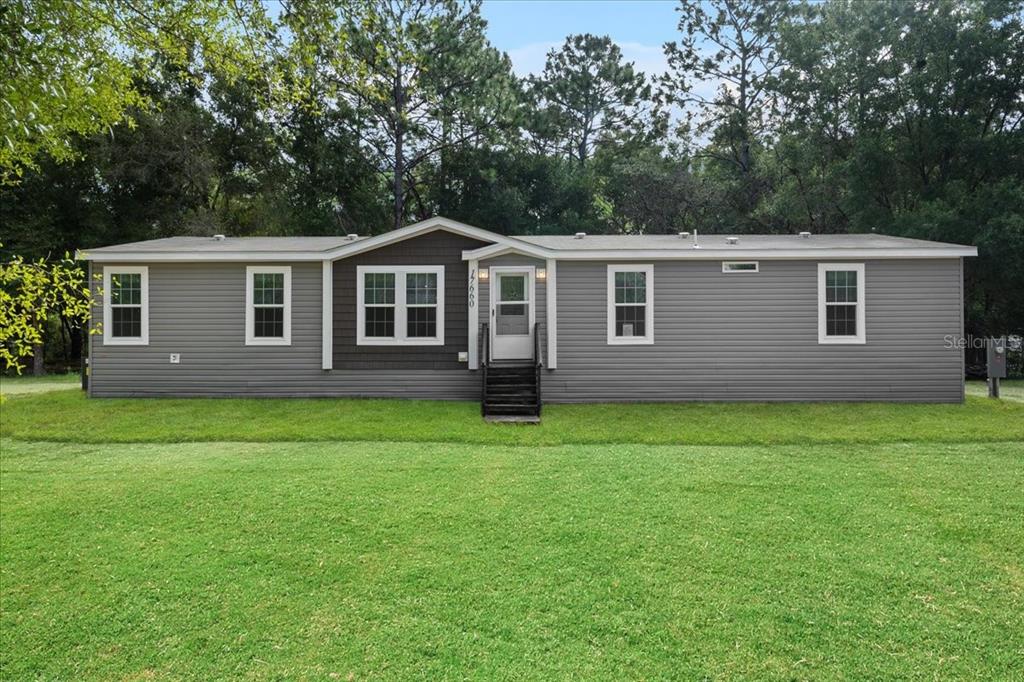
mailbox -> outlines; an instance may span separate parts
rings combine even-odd
[[[987,349],[987,375],[989,379],[1005,378],[1007,370],[1007,338],[993,338],[988,340]]]

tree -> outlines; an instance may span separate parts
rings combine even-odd
[[[542,76],[529,78],[529,91],[537,111],[532,128],[533,137],[538,147],[546,153],[557,154],[583,165],[591,157],[598,143],[637,136],[652,122],[651,89],[643,73],[635,71],[632,63],[624,63],[620,48],[607,37],[585,34],[569,36],[561,49],[549,51]]]
[[[0,265],[0,357],[4,362],[6,369],[13,369],[20,374],[24,368],[24,360],[34,355],[37,375],[42,373],[42,351],[45,327],[53,316],[68,322],[77,328],[85,328],[89,319],[92,302],[92,296],[86,273],[68,254],[62,260],[50,262],[42,259],[31,263],[18,255]]]
[[[679,40],[664,45],[670,68],[660,82],[660,97],[666,103],[681,107],[685,117],[681,131],[682,137],[709,141],[697,154],[711,161],[706,167],[718,183],[730,186],[732,208],[737,223],[751,218],[759,198],[768,190],[755,172],[755,151],[765,145],[774,107],[772,82],[783,61],[777,47],[779,28],[793,9],[789,0],[680,0]]]
[[[347,132],[358,139],[380,172],[390,180],[393,198],[393,227],[400,227],[407,218],[407,195],[416,191],[413,175],[421,163],[445,150],[490,133],[502,114],[503,89],[512,82],[509,59],[488,45],[478,1],[463,3],[452,0],[355,0],[339,7],[311,0],[294,5],[283,19],[295,36],[293,53],[306,75],[305,81],[321,88],[316,104],[323,110],[339,110],[348,123]]]
[[[1024,302],[1011,292],[1024,290],[1024,170],[1024,63],[1010,56],[1024,53],[1022,2],[961,2],[934,0],[919,3],[834,2],[805,8],[797,20],[784,28],[780,45],[787,67],[780,73],[777,89],[785,114],[774,156],[774,196],[759,209],[767,218],[826,231],[870,231],[979,245],[979,259],[967,259],[968,328],[975,333],[1024,333]]]
[[[206,68],[232,78],[246,74],[272,81],[264,62],[261,36],[267,35],[271,20],[258,0],[174,0],[158,3],[135,3],[122,0],[13,0],[0,6],[0,67],[5,75],[0,81],[0,184],[16,183],[28,168],[37,168],[39,155],[46,154],[61,162],[76,158],[75,138],[104,131],[125,118],[130,110],[147,102],[136,86],[140,76],[145,76],[148,62],[137,57],[158,55],[185,70],[199,58]],[[199,81],[201,70],[188,73]]]

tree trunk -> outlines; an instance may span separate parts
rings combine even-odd
[[[45,376],[44,357],[44,348],[43,344],[36,344],[33,349],[33,376]]]
[[[399,67],[396,72],[393,96],[396,108],[395,129],[395,154],[393,188],[394,196],[394,230],[402,227],[404,212],[404,187],[403,183],[405,170],[403,145],[404,141],[404,95],[401,77],[401,68]]]

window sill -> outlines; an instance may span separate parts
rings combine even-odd
[[[818,341],[819,345],[862,345],[866,344],[866,339],[862,337],[820,337]]]
[[[122,337],[105,337],[103,340],[103,346],[148,346],[148,339],[144,338]]]
[[[247,338],[245,344],[247,346],[291,346],[290,339],[284,338]]]
[[[626,337],[622,338],[616,337],[612,337],[607,340],[608,345],[653,345],[654,341],[653,338],[641,337]]]

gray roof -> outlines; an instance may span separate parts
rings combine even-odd
[[[581,239],[570,235],[521,236],[515,238],[534,245],[555,250],[692,250],[695,243],[702,248],[715,249],[736,248],[746,250],[801,250],[854,248],[858,249],[925,248],[948,248],[956,245],[930,241],[874,234],[844,234],[812,235],[806,238],[798,235],[721,235],[701,234],[697,237],[672,235],[587,235]],[[731,244],[726,241],[731,237],[737,239],[737,243]]]
[[[730,235],[700,235],[696,238],[676,235],[588,235],[582,238],[567,235],[515,236],[511,238],[548,249],[577,251],[584,250],[653,250],[690,251],[696,242],[701,248],[757,250],[796,249],[803,250],[849,248],[866,249],[913,248],[917,249],[946,248],[956,245],[930,241],[874,234],[813,235],[806,238],[796,235],[735,235],[739,243],[729,244],[726,240]],[[201,253],[305,253],[327,251],[368,238],[360,235],[354,239],[344,236],[319,236],[315,237],[230,237],[220,240],[209,237],[172,237],[87,249],[89,254],[120,253],[144,254]]]
[[[87,250],[89,254],[101,253],[150,253],[157,254],[202,252],[207,253],[229,252],[268,253],[281,253],[326,251],[367,238],[363,236],[352,239],[345,236],[320,236],[316,237],[229,237],[221,240],[210,237],[173,237],[121,244],[91,249]]]

